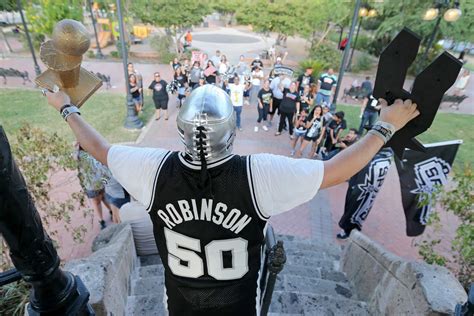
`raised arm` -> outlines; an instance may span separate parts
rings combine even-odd
[[[105,138],[101,135],[78,114],[74,113],[67,118],[67,123],[71,128],[77,140],[81,146],[83,148],[96,159],[106,166],[107,164],[107,156],[110,145]],[[58,111],[65,105],[71,103],[69,96],[60,90],[59,92],[53,93],[47,92],[48,102],[50,104]]]
[[[324,162],[324,175],[321,188],[324,188],[339,184],[353,176],[365,166],[381,148],[384,144],[382,138],[368,133],[365,137],[329,160]],[[386,100],[380,100],[381,107],[380,120],[393,125],[397,131],[408,123],[408,122],[420,114],[416,105],[409,100],[404,101],[397,99],[391,107],[387,106]]]

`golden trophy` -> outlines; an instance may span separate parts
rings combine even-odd
[[[90,40],[89,35],[86,29],[80,22],[69,19],[64,19],[57,23],[53,31],[52,39],[45,42],[41,45],[40,52],[40,58],[48,69],[37,77],[35,79],[35,83],[40,87],[51,91],[55,91],[55,86],[67,93],[70,97],[73,104],[79,107],[102,85],[102,81],[95,75],[81,67],[82,55],[90,48]]]

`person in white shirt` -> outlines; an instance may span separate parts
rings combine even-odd
[[[264,78],[264,74],[263,71],[259,65],[255,65],[252,71],[251,75],[252,77],[251,82],[252,86],[250,94],[250,104],[253,105],[258,105],[258,92],[260,91],[261,87],[261,83]]]
[[[213,63],[216,68],[220,68],[219,67],[221,60],[221,54],[220,50],[216,50],[216,54],[209,59],[212,60]]]
[[[240,83],[239,75],[234,77],[234,82],[231,84],[229,84],[230,96],[231,101],[236,115],[236,125],[239,130],[242,131],[241,120],[241,114],[243,106],[244,98],[244,84]]]

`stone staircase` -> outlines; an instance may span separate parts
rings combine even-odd
[[[298,238],[291,236],[278,235],[276,240],[283,240],[287,256],[287,262],[283,270],[278,276],[269,312],[271,316],[312,315],[369,315],[366,303],[358,300],[346,278],[345,274],[339,271],[339,263],[341,252],[340,246],[312,240]],[[163,276],[163,267],[158,256],[140,257],[140,263],[132,276],[130,294],[128,298],[126,315],[166,315],[163,300],[164,281]]]

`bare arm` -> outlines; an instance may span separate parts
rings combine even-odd
[[[381,138],[368,133],[365,137],[329,160],[324,162],[324,175],[321,188],[325,188],[336,185],[350,178],[368,164],[373,157],[381,148],[384,144]],[[381,104],[382,108],[380,116],[380,120],[394,125],[397,131],[408,123],[408,122],[420,114],[416,108],[417,106],[409,100],[404,101],[397,99],[393,105],[388,108],[386,100],[381,100]]]
[[[67,123],[71,128],[77,140],[81,146],[83,148],[96,159],[106,166],[107,164],[107,156],[110,145],[106,139],[102,136],[79,115],[77,114],[72,114],[67,119]],[[47,93],[49,103],[59,111],[62,106],[70,103],[70,99],[68,95],[61,91],[54,93]]]

